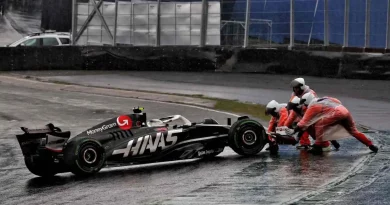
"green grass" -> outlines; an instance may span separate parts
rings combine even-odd
[[[217,98],[205,97],[207,96],[196,94],[198,95],[183,95],[185,96],[204,99],[211,100],[215,101],[216,103],[213,108],[217,110],[230,112],[239,114],[244,115],[248,115],[267,121],[269,121],[271,117],[265,115],[265,105],[258,104],[245,102],[241,102],[237,100],[232,100]]]
[[[235,113],[251,115],[253,117],[254,117],[267,121],[271,120],[270,119],[270,117],[265,115],[265,105],[246,103],[237,101],[221,99],[215,99],[216,103],[214,107],[214,109],[219,110],[221,110]]]

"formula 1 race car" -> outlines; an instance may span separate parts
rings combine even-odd
[[[196,123],[191,122],[183,116],[175,115],[157,119],[147,120],[142,108],[133,108],[134,113],[112,118],[88,129],[72,138],[70,131],[64,131],[50,123],[41,129],[30,129],[21,127],[24,133],[16,136],[21,148],[27,168],[35,175],[46,177],[52,176],[58,173],[71,172],[76,175],[89,175],[98,172],[106,166],[118,166],[197,158],[208,158],[216,156],[222,152],[226,146],[230,146],[235,152],[241,155],[256,155],[261,151],[267,142],[267,137],[264,127],[258,122],[246,116],[239,117],[235,123],[231,125],[231,119],[227,118],[227,125],[221,125],[213,119],[206,119],[202,122]],[[179,121],[183,123],[171,125]]]

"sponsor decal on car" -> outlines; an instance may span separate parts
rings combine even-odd
[[[120,129],[124,130],[128,130],[132,128],[132,125],[133,123],[130,117],[126,115],[122,115],[117,118],[117,123]]]
[[[216,151],[212,150],[204,150],[202,151],[198,151],[198,156],[200,156],[214,153]]]
[[[87,130],[87,135],[91,135],[96,133],[105,131],[106,130],[117,126],[117,123],[113,123],[106,125],[101,125],[103,126],[92,130]]]
[[[165,127],[162,127],[154,129],[159,132],[165,132],[169,129]]]
[[[220,148],[216,149],[208,150],[198,151],[198,156],[209,155],[215,153],[219,153],[223,151],[225,149],[223,148]]]
[[[134,140],[130,140],[125,148],[116,150],[113,151],[112,155],[123,154],[123,157],[128,157],[130,154],[132,151],[131,156],[141,155],[145,153],[146,150],[149,150],[150,154],[156,152],[158,148],[162,148],[160,149],[163,150],[168,147],[176,144],[177,140],[177,136],[175,136],[175,134],[180,133],[182,133],[182,129],[177,129],[179,130],[171,130],[167,132],[163,133],[164,132],[159,132],[152,135],[148,135],[137,138],[139,139]]]

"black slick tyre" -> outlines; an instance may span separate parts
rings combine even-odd
[[[256,155],[262,150],[267,142],[265,130],[263,126],[258,122],[254,120],[248,118],[244,118],[235,122],[231,127],[229,131],[228,138],[228,142],[230,147],[238,154],[246,156]]]
[[[70,142],[67,146],[64,151],[64,162],[69,168],[72,173],[79,176],[84,176],[91,175],[100,171],[103,166],[105,162],[105,153],[104,149],[98,141],[91,139],[81,139]]]

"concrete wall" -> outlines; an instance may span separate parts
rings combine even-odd
[[[61,47],[21,48],[0,48],[0,70],[4,71],[17,70],[54,70],[59,69],[80,70],[132,70],[155,71],[200,71],[223,72],[251,72],[306,75],[313,76],[359,78],[388,79],[390,72],[389,66],[390,58],[389,54],[380,54],[322,51],[302,51],[296,50],[292,51],[279,49],[249,49],[222,47],[207,47],[203,48],[193,47],[109,47],[89,46],[87,47]]]

